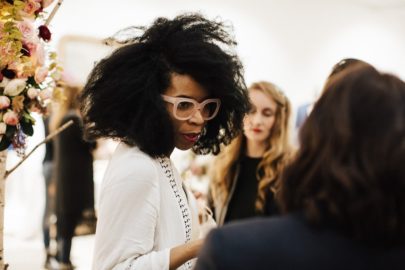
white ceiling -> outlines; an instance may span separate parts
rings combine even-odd
[[[272,81],[285,90],[295,104],[314,96],[321,89],[323,81],[333,64],[344,57],[353,57],[363,59],[386,71],[390,71],[405,78],[405,0],[233,0],[121,0],[113,3],[109,0],[65,0],[50,25],[53,36],[50,44],[56,46],[61,38],[66,35],[79,35],[87,37],[104,38],[112,35],[118,30],[131,25],[148,25],[158,16],[171,17],[185,11],[199,11],[211,18],[219,16],[233,25],[235,37],[239,43],[237,49],[245,67],[245,77],[248,83],[264,79]],[[94,64],[86,48],[75,49],[80,55],[78,73],[83,66],[83,59],[89,59],[90,67]],[[74,57],[69,57],[75,64]],[[83,73],[84,78],[88,74]]]
[[[350,0],[354,2],[355,1],[361,4],[372,8],[387,9],[405,8],[405,0]]]

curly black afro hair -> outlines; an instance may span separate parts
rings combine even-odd
[[[124,45],[97,64],[90,75],[81,96],[81,110],[83,114],[85,126],[85,138],[90,139],[105,137],[119,139],[130,145],[135,145],[151,156],[169,155],[174,146],[173,129],[167,110],[160,95],[170,86],[172,74],[188,75],[205,88],[213,98],[221,98],[221,107],[217,116],[212,120],[208,121],[199,140],[193,147],[194,152],[201,154],[218,153],[222,144],[228,144],[242,130],[242,120],[250,106],[243,74],[243,67],[234,50],[236,43],[226,30],[227,26],[222,22],[208,20],[199,14],[183,14],[171,20],[164,18],[157,18],[149,28],[139,27],[128,28],[118,33],[112,40]],[[118,40],[122,35],[126,36],[125,40]]]

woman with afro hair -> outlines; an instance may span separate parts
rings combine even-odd
[[[111,39],[124,45],[97,64],[90,75],[81,97],[86,137],[92,139],[104,137],[116,139],[120,142],[107,168],[101,188],[93,268],[98,270],[111,269],[192,269],[193,261],[203,242],[199,237],[199,223],[193,195],[185,189],[178,173],[169,158],[175,147],[182,150],[192,149],[197,154],[219,153],[221,144],[226,145],[241,132],[243,117],[249,109],[249,102],[241,63],[233,49],[236,43],[226,30],[226,24],[209,20],[198,14],[183,14],[173,19],[157,18],[149,28],[128,28]],[[125,40],[117,40],[121,34],[125,35]]]

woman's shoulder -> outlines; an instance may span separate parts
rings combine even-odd
[[[304,230],[308,227],[301,214],[297,214],[293,213],[295,214],[290,214],[281,216],[265,217],[257,217],[252,219],[233,222],[222,227],[223,230],[219,230],[225,235],[223,236],[229,237],[233,235],[239,235],[243,238],[244,237],[249,237],[251,231],[255,231],[259,235],[276,238],[281,234],[287,231],[295,231],[295,232]]]
[[[138,179],[150,181],[154,181],[154,179],[158,179],[158,172],[157,161],[148,155],[141,151],[138,147],[134,146],[130,146],[122,142],[118,144],[118,145],[110,161],[107,171],[110,175],[111,173],[116,180],[117,181],[123,181],[126,179]]]

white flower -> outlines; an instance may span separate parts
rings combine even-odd
[[[10,99],[6,96],[2,96],[4,95],[0,96],[0,110],[8,108],[10,105]]]
[[[25,89],[26,85],[26,79],[14,79],[10,81],[9,82],[5,87],[4,91],[4,95],[12,96],[16,96],[18,95]]]
[[[39,96],[42,101],[45,101],[51,98],[52,96],[52,90],[48,88],[45,89],[39,92]]]
[[[27,92],[27,96],[31,99],[35,99],[38,95],[39,94],[39,90],[35,88],[31,87],[32,88],[29,88]]]
[[[4,122],[0,122],[0,135],[1,135],[5,134],[7,127],[7,126]]]
[[[36,69],[35,73],[35,77],[34,77],[36,82],[38,83],[42,83],[44,81],[48,74],[48,68],[46,67],[40,67]]]
[[[7,79],[9,78],[3,77],[3,79],[0,83],[0,87],[4,88],[9,82],[11,80]]]

